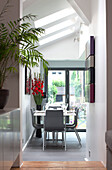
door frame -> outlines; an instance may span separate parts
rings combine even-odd
[[[64,68],[56,67],[50,67],[49,66],[48,71],[51,70],[51,71],[54,70],[58,71],[59,70],[65,71],[65,86],[66,86],[65,90],[65,94],[66,98],[65,96],[66,101],[68,104],[68,108],[67,108],[69,111],[69,71],[73,70],[76,71],[85,71],[85,70],[84,66],[83,68],[76,67],[78,68],[74,67],[76,68],[71,67],[73,68],[67,67],[62,67]],[[44,84],[45,88],[45,89],[47,100],[48,103],[48,74],[45,74],[44,79],[45,77],[45,86]],[[79,133],[80,132],[86,132],[86,129],[77,129]],[[85,92],[84,93],[85,95]]]

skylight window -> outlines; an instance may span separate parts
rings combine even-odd
[[[43,45],[50,42],[63,37],[72,33],[75,31],[75,27],[70,28],[72,29],[68,29],[66,30],[61,32],[49,37],[41,40],[39,42],[40,45]]]
[[[36,28],[41,27],[45,25],[49,24],[63,18],[72,14],[75,13],[74,9],[72,8],[65,8],[67,9],[62,10],[47,16],[34,22],[35,24],[35,26]]]
[[[66,20],[68,21],[61,22],[61,23],[48,28],[49,29],[45,29],[45,35],[47,35],[60,30],[64,28],[68,27],[74,24],[75,23],[71,20]]]

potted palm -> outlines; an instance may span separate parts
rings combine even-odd
[[[46,60],[44,60],[43,56],[37,49],[39,45],[39,40],[38,36],[42,34],[44,31],[44,29],[40,28],[32,28],[30,23],[30,19],[31,20],[35,19],[36,16],[34,15],[30,15],[30,14],[19,19],[15,21],[9,21],[7,25],[2,22],[0,22],[0,109],[4,109],[3,108],[5,105],[7,100],[7,96],[5,99],[5,95],[8,96],[9,94],[8,90],[4,89],[3,88],[4,83],[10,73],[13,72],[17,71],[16,66],[19,64],[23,64],[21,65],[31,67],[38,66],[39,61],[42,60],[43,62],[43,67],[46,68],[47,68],[47,64],[48,64]],[[2,14],[4,13],[2,10]],[[0,15],[1,17],[1,13]]]

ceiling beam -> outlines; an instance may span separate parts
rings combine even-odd
[[[82,0],[84,1],[80,0],[67,0],[71,5],[74,9],[78,15],[79,15],[86,25],[89,25],[91,21],[91,17],[90,12],[91,8],[90,10],[90,0]]]

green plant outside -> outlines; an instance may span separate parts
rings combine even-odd
[[[72,75],[71,76],[71,86],[75,88],[75,97],[80,97],[82,92],[82,90],[79,76],[79,72],[77,73],[77,77],[76,75],[76,71],[73,71]]]
[[[65,82],[60,80],[61,81],[55,80],[53,80],[52,83],[52,85],[55,85],[57,87],[65,87]]]
[[[49,102],[51,102],[49,103],[56,102],[56,99],[57,89],[55,85],[51,85],[53,86],[49,86],[48,89],[48,94]],[[53,98],[53,101],[52,100]]]

